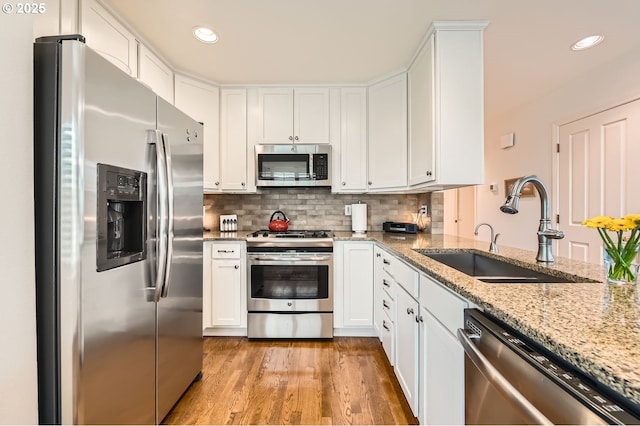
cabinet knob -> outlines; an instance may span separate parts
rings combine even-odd
[[[241,182],[241,186],[244,187],[245,186],[245,182]]]
[[[288,302],[287,305],[288,306],[290,306],[288,307],[292,306],[292,302]]]
[[[415,317],[416,321],[416,322],[421,323],[423,322],[423,317],[420,315]]]
[[[341,184],[343,185],[341,186],[345,186],[346,184],[347,183],[343,181]]]
[[[372,181],[368,181],[368,185],[371,186],[372,185]]]
[[[386,260],[388,259],[383,259],[383,264],[388,265],[392,264],[389,262],[391,261]]]
[[[432,176],[432,172],[431,171],[427,171],[426,174],[428,176]]]
[[[186,140],[189,141],[191,140],[190,136],[187,136]]]
[[[293,140],[293,136],[289,136],[288,140],[289,139],[291,142]]]
[[[235,269],[237,269],[235,270],[239,269],[239,265],[235,265],[234,268]]]
[[[217,186],[219,186],[220,182],[218,181],[216,181],[215,184]]]
[[[295,141],[298,141],[299,139],[298,135],[297,137],[296,135],[294,138]]]
[[[407,314],[411,315],[412,314],[414,313],[414,310],[411,308],[407,308]]]
[[[376,253],[376,257],[381,257],[381,253]]]

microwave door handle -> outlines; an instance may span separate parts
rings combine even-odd
[[[151,274],[153,281],[154,301],[159,301],[166,273],[167,245],[167,220],[168,216],[167,207],[167,184],[166,163],[164,150],[162,146],[162,136],[158,130],[149,130],[147,136],[147,143],[153,147],[153,152],[155,155],[155,164],[151,165],[155,179],[153,184],[156,189],[156,196],[151,201],[155,206],[156,214],[154,218],[155,222],[155,231],[151,236],[156,256],[152,256],[153,265],[151,267],[155,267]]]
[[[481,352],[476,346],[470,338],[479,337],[472,332],[464,329],[457,329],[457,336],[464,349],[465,353],[482,374],[500,393],[504,398],[516,407],[526,418],[528,423],[532,424],[547,425],[554,424],[516,389],[491,363]]]
[[[165,154],[165,169],[167,182],[166,189],[167,199],[166,197],[167,207],[167,246],[165,272],[165,276],[161,293],[161,297],[167,298],[169,289],[171,272],[171,266],[173,258],[174,223],[174,192],[173,175],[172,158],[169,140],[167,133],[161,133],[162,144]]]

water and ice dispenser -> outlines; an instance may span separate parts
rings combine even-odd
[[[146,239],[147,235],[146,208],[146,184],[147,174],[143,172],[104,164],[97,164],[98,169],[97,244],[97,271],[103,271],[141,260],[146,259]]]

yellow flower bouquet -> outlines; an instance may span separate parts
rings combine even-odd
[[[585,220],[581,225],[597,229],[604,244],[607,279],[610,282],[636,282],[638,274],[638,265],[633,263],[637,256],[640,243],[640,214],[630,214],[618,219],[606,216],[598,216]],[[629,237],[624,237],[624,232],[630,231]],[[609,233],[613,233],[615,236],[613,239]],[[609,259],[607,262],[607,255]]]

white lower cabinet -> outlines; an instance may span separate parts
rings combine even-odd
[[[246,243],[237,241],[229,242],[228,241],[204,242],[204,257],[203,321],[204,335],[246,335],[247,319],[246,259]]]
[[[334,329],[351,329],[348,335],[374,335],[373,325],[374,289],[373,256],[373,242],[335,242],[334,247],[334,266],[335,270],[334,279]]]
[[[465,417],[464,372],[464,351],[455,334],[457,329],[463,327],[463,310],[468,307],[468,302],[424,274],[420,274],[420,281],[420,350],[420,360],[419,419],[421,424],[464,424]]]
[[[397,378],[408,402],[415,416],[417,416],[419,408],[418,390],[419,382],[419,367],[418,363],[419,355],[419,324],[417,320],[419,313],[419,306],[417,301],[400,286],[397,292],[397,298],[396,305],[397,309],[396,318],[396,362],[394,367]]]

